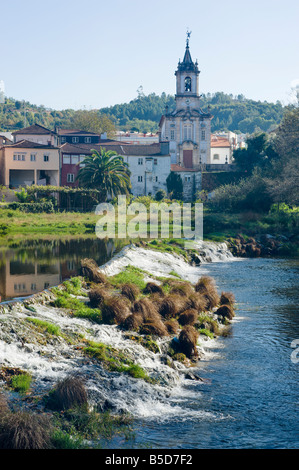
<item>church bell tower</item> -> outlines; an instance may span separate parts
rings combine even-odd
[[[191,32],[187,32],[186,46],[183,61],[179,61],[175,73],[176,79],[175,110],[169,112],[167,110],[160,123],[160,141],[169,141],[169,145],[171,156],[171,162],[185,168],[199,170],[202,168],[202,164],[210,163],[210,145],[211,123],[212,115],[203,111],[200,106],[199,81],[199,75],[198,62],[193,62],[190,51],[189,45]]]

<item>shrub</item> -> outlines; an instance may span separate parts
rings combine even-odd
[[[166,197],[166,193],[163,189],[159,189],[156,193],[155,198],[156,201],[160,201],[164,199]]]
[[[233,309],[231,305],[222,305],[217,309],[215,313],[219,316],[221,316],[225,318],[231,319],[234,317],[234,313]]]
[[[170,291],[170,294],[176,294],[182,296],[189,296],[193,294],[194,292],[192,285],[186,282],[176,282],[178,283],[174,283],[174,284]]]
[[[189,308],[197,310],[199,313],[205,310],[206,310],[208,302],[206,298],[199,293],[196,292],[194,293],[188,297],[188,300]]]
[[[178,321],[174,319],[166,320],[164,324],[167,329],[169,334],[173,334],[173,335],[177,334],[178,331],[180,327]]]
[[[215,282],[213,278],[208,276],[202,276],[198,281],[195,286],[195,291],[199,293],[205,294],[209,290],[211,289],[215,289]]]
[[[220,300],[220,304],[222,305],[226,304],[227,305],[233,305],[235,302],[235,297],[233,293],[231,292],[222,292],[221,295]]]
[[[220,300],[219,296],[216,290],[212,289],[211,289],[205,294],[204,295],[205,300],[206,298],[207,303],[206,310],[210,310],[214,308],[219,304]]]
[[[143,291],[144,294],[148,294],[157,293],[161,295],[164,295],[163,290],[159,285],[153,282],[148,282],[146,285],[146,286]]]
[[[197,321],[198,317],[198,311],[194,309],[188,309],[179,316],[178,322],[183,326],[188,325],[192,325]]]
[[[88,294],[90,307],[95,308],[100,308],[107,297],[109,297],[110,293],[108,290],[103,287],[104,286],[99,285],[94,287],[90,290]]]
[[[161,304],[159,309],[159,313],[166,319],[174,318],[188,308],[188,299],[184,297],[178,295],[172,294],[170,294],[164,298]]]
[[[102,318],[104,323],[113,324],[119,324],[123,322],[130,314],[130,309],[129,311],[128,305],[124,297],[122,298],[116,296],[112,296],[105,299],[102,306]]]
[[[147,321],[152,320],[161,321],[161,317],[158,312],[155,306],[150,300],[146,298],[142,298],[141,300],[135,301],[132,308],[132,312],[135,313],[142,315],[143,321]]]
[[[94,260],[86,258],[82,260],[81,261],[81,273],[83,277],[88,277],[89,281],[101,284],[102,283],[106,283],[106,276],[102,273],[100,272],[97,264]]]
[[[21,212],[30,213],[53,213],[54,211],[54,207],[52,201],[47,201],[49,202],[37,203],[28,203],[14,202],[3,205],[1,208],[4,209],[20,210]]]
[[[197,348],[196,348],[198,336],[197,332],[193,326],[187,325],[182,330],[179,336],[179,347],[182,353],[184,353],[188,358],[192,358],[192,356],[198,356]]]
[[[19,411],[19,412],[5,414],[1,420],[0,427],[0,449],[48,449],[51,445],[50,441],[51,429],[51,425],[49,417],[42,415],[38,415],[31,412],[23,412]]]
[[[130,315],[120,324],[121,328],[122,328],[129,331],[134,331],[138,332],[140,328],[143,323],[143,317],[141,314],[135,313]]]
[[[79,377],[70,375],[57,383],[54,389],[49,395],[47,401],[47,405],[50,409],[61,410],[66,410],[76,406],[82,406],[87,405],[87,394],[83,380]]]
[[[134,302],[137,298],[140,293],[140,291],[138,287],[135,284],[131,283],[126,283],[121,286],[121,294],[126,297],[132,302]]]
[[[149,335],[153,335],[161,337],[166,336],[168,336],[168,331],[164,324],[161,320],[152,320],[148,322],[143,324],[140,328],[139,332],[140,334]]]

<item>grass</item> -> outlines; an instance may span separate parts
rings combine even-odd
[[[128,283],[133,284],[139,288],[141,290],[145,289],[146,284],[143,278],[146,272],[136,267],[129,265],[121,272],[109,278],[109,282],[115,287],[120,287],[122,283],[123,284],[127,284]]]
[[[81,234],[90,232],[92,226],[95,231],[95,225],[98,220],[98,216],[93,212],[86,213],[72,212],[39,213],[37,214],[25,213],[18,210],[0,209],[1,213],[1,224],[7,228],[2,235],[18,233],[28,233],[32,234],[37,233],[41,234],[44,233],[53,234],[58,233],[76,234],[81,233]]]
[[[26,393],[30,388],[32,378],[30,374],[25,373],[25,374],[16,375],[11,378],[11,382],[10,384],[12,389],[18,392],[22,393]]]
[[[27,317],[26,320],[27,321],[33,324],[39,329],[44,331],[51,335],[57,336],[61,336],[61,331],[59,327],[59,326],[53,324],[46,321],[41,320],[36,318]]]
[[[102,343],[98,343],[91,341],[87,341],[88,346],[83,349],[83,352],[88,356],[94,358],[102,363],[105,368],[111,371],[115,371],[121,373],[126,373],[130,375],[135,378],[140,378],[150,383],[154,382],[153,381],[140,366],[135,364],[126,356],[122,353],[116,349],[106,345]]]

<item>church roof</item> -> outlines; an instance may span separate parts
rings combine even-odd
[[[178,71],[183,72],[188,71],[199,73],[197,60],[194,64],[192,59],[189,47],[189,35],[186,43],[186,47],[183,61],[178,63]]]

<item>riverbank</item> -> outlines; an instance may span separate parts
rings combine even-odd
[[[297,212],[289,214],[283,213],[265,214],[246,212],[236,214],[216,213],[204,209],[203,229],[204,241],[227,242],[234,255],[241,256],[287,256],[296,257],[299,253],[299,224]],[[19,241],[26,238],[34,239],[51,237],[51,239],[95,235],[95,226],[100,217],[94,213],[66,212],[43,213],[39,214],[27,213],[16,210],[1,209],[0,234],[0,242],[1,246],[9,245],[9,241]],[[250,242],[256,245],[261,250],[251,250],[244,247],[239,250],[235,247],[241,242],[242,246]],[[136,240],[128,240],[128,244],[132,241],[139,242]],[[170,230],[172,226],[172,220],[170,220]]]
[[[58,287],[34,296],[22,302],[1,306],[0,320],[1,324],[0,344],[4,361],[2,365],[2,378],[6,384],[4,388],[10,402],[9,406],[23,406],[31,413],[51,412],[45,406],[46,398],[68,374],[79,373],[86,385],[89,406],[97,413],[91,417],[99,422],[103,420],[103,413],[108,411],[112,418],[122,412],[137,417],[148,401],[159,400],[166,403],[168,393],[183,386],[184,381],[204,381],[192,369],[205,353],[205,344],[212,342],[221,334],[227,334],[234,314],[230,305],[233,297],[228,295],[221,298],[210,278],[200,276],[199,268],[190,266],[182,257],[174,253],[163,253],[142,248],[127,247],[124,252],[98,270],[92,262],[83,262],[83,277],[76,277]],[[12,376],[20,377],[26,375],[30,377],[29,386],[24,395],[17,395],[11,388]],[[68,423],[60,424],[59,431],[65,445],[71,439],[66,430],[75,425],[68,412]],[[152,259],[151,272],[136,266],[135,260],[145,259],[144,268]],[[93,436],[84,436],[78,428],[74,434],[78,442]],[[92,445],[103,445],[103,439],[93,439]],[[90,416],[86,409],[79,422]],[[143,408],[138,410],[139,403],[143,403]],[[136,388],[139,392],[136,402]],[[61,420],[64,414],[59,411]]]

